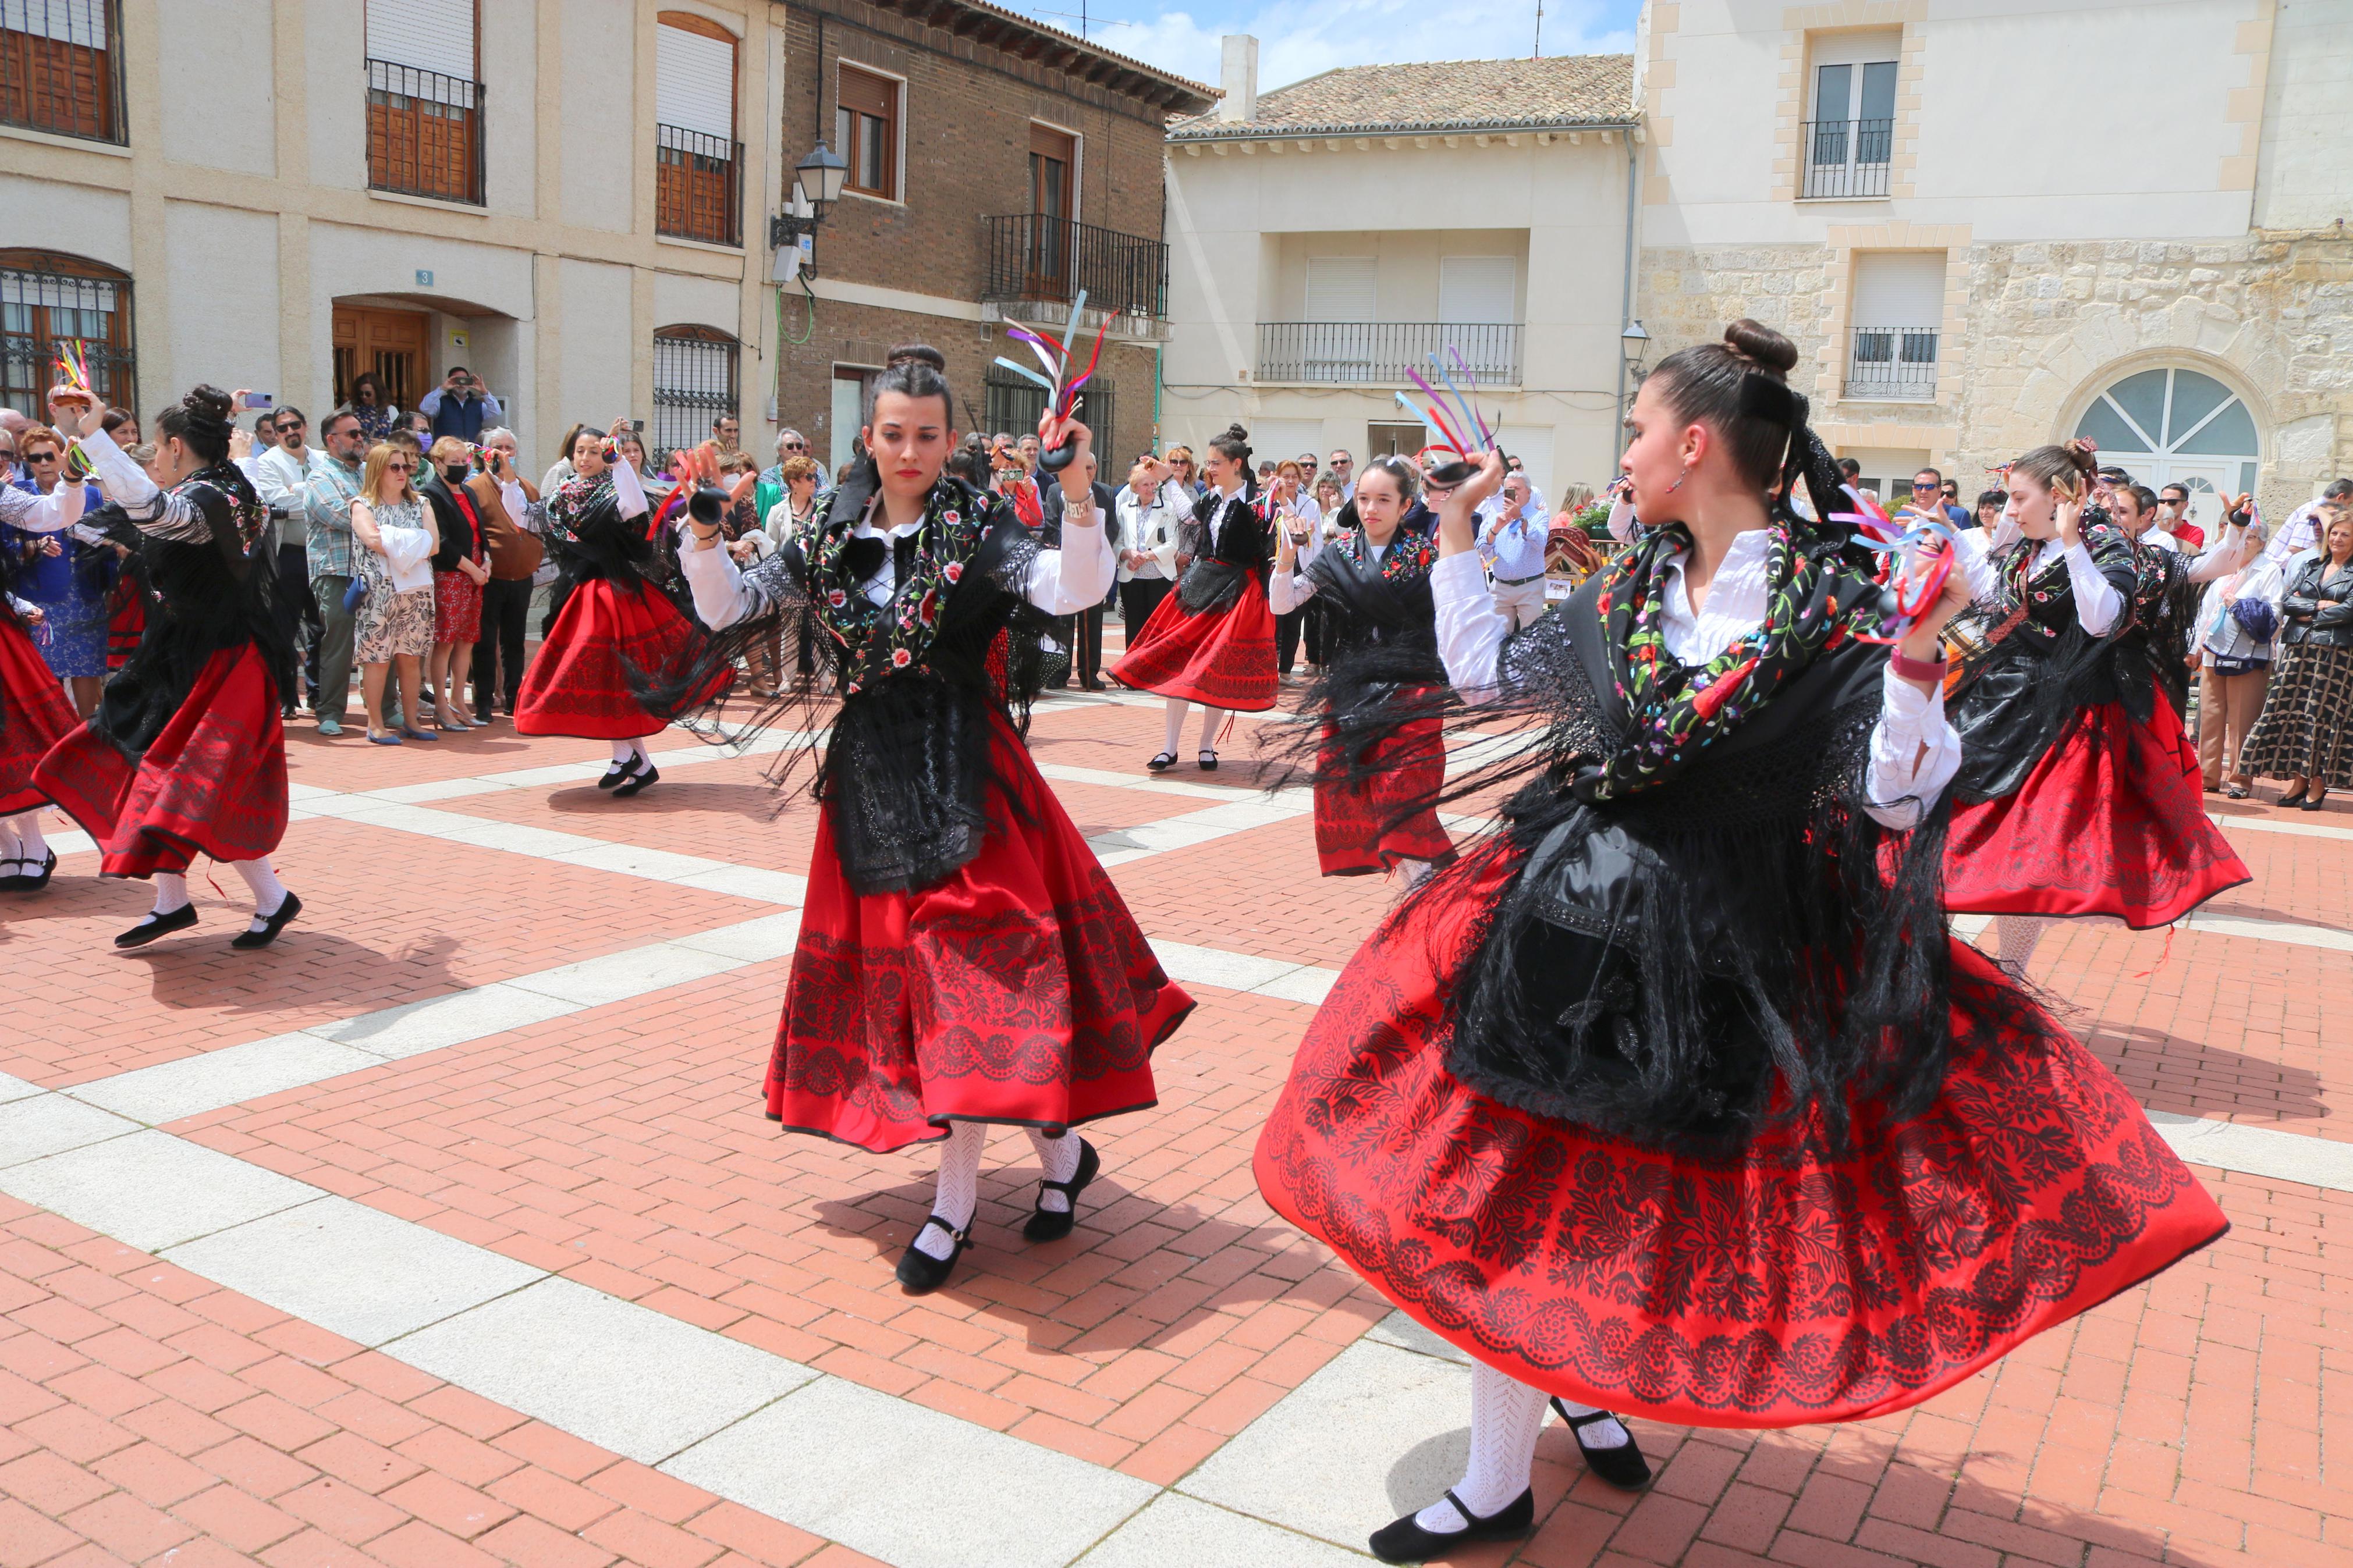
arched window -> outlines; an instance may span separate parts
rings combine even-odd
[[[0,404],[37,418],[46,417],[43,405],[47,388],[56,384],[54,363],[60,343],[79,343],[87,360],[94,390],[110,404],[137,411],[130,275],[99,262],[66,254],[27,249],[0,249]]]
[[[2261,438],[2253,414],[2240,397],[2216,378],[2184,366],[2140,370],[2114,382],[2096,396],[2076,424],[2075,436],[2096,443],[2101,462],[2126,468],[2137,482],[2155,488],[2178,482],[2190,489],[2192,518],[2210,529],[2218,520],[2220,494],[2254,490],[2262,453]]]
[[[658,465],[666,461],[670,452],[712,437],[712,422],[723,414],[737,414],[738,342],[731,334],[702,325],[675,325],[659,329],[654,335],[654,417],[649,436],[649,460]]]

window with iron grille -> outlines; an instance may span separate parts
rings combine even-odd
[[[0,404],[33,417],[45,418],[46,391],[57,383],[54,363],[60,344],[78,343],[86,358],[95,393],[109,405],[137,409],[131,312],[131,284],[127,274],[79,258],[31,250],[0,250]]]
[[[0,0],[0,122],[58,134],[121,144],[126,140],[122,112],[120,0]]]
[[[658,329],[654,338],[654,415],[649,437],[649,460],[659,467],[675,451],[711,438],[712,421],[723,414],[736,415],[739,344],[735,338],[709,326],[681,325]]]
[[[736,39],[715,22],[686,13],[659,12],[656,32],[657,233],[730,247],[740,242],[741,146],[733,139],[735,117]]]
[[[1017,438],[1025,434],[1034,434],[1045,409],[1046,389],[999,367],[990,366],[984,377],[984,434],[1008,433]],[[1127,463],[1115,460],[1113,389],[1107,382],[1092,382],[1077,395],[1076,418],[1091,431],[1097,464],[1097,479],[1104,479],[1106,472],[1116,469],[1112,484],[1124,480]]]
[[[368,177],[370,188],[472,205],[484,203],[483,86],[480,79],[478,0],[369,0],[365,13]]]

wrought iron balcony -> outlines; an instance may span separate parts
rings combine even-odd
[[[1155,326],[1165,321],[1168,263],[1168,247],[1157,240],[1045,215],[1018,214],[986,217],[988,270],[982,300],[1006,307],[1008,317],[1028,315],[1019,306],[1060,307],[1063,314],[1081,290],[1086,294],[1088,310],[1135,317]]]
[[[1429,356],[1434,353],[1451,363],[1448,349],[1457,350],[1481,383],[1514,384],[1520,381],[1522,327],[1520,323],[1421,323],[1293,321],[1259,323],[1258,379],[1261,384],[1328,384],[1408,386],[1408,367],[1430,374]]]
[[[657,124],[657,234],[733,247],[741,243],[742,143],[674,126]]]
[[[1894,121],[1888,120],[1822,121],[1801,122],[1801,146],[1804,152],[1803,198],[1882,198],[1889,194]]]
[[[484,203],[483,85],[465,79],[377,59],[367,59],[368,186],[373,189],[478,205]]]
[[[1852,329],[1844,396],[1850,399],[1882,401],[1932,402],[1936,399],[1939,332],[1937,329],[1879,327]]]

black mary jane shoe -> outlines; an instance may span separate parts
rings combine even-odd
[[[273,943],[284,927],[301,913],[302,907],[300,898],[289,889],[276,911],[266,917],[260,917],[264,921],[264,929],[257,931],[249,928],[232,939],[231,947],[242,950],[260,949]]]
[[[1472,1542],[1522,1539],[1528,1535],[1534,1528],[1534,1500],[1532,1488],[1494,1514],[1482,1519],[1472,1513],[1451,1489],[1444,1497],[1469,1523],[1462,1531],[1435,1532],[1419,1525],[1416,1514],[1408,1514],[1374,1533],[1368,1542],[1373,1554],[1385,1563],[1417,1563],[1450,1554],[1454,1549]]]
[[[113,944],[119,949],[130,949],[143,946],[165,935],[194,927],[198,921],[193,904],[186,904],[168,914],[159,915],[152,913],[137,925],[117,935]]]
[[[597,782],[596,787],[602,790],[612,790],[628,779],[635,773],[636,760],[633,756],[626,762],[616,762]]]
[[[615,798],[628,798],[636,795],[659,780],[659,770],[649,763],[641,772],[633,773],[614,788],[612,794]]]
[[[48,885],[57,864],[55,850],[48,850],[37,872],[26,871],[0,878],[0,891],[26,892],[40,890]],[[28,858],[16,858],[5,864],[30,867],[34,863]]]
[[[1100,1169],[1100,1157],[1092,1144],[1081,1139],[1081,1158],[1073,1176],[1066,1182],[1041,1180],[1039,1184],[1039,1205],[1025,1226],[1024,1238],[1035,1242],[1055,1241],[1069,1236],[1075,1225],[1075,1205],[1080,1193],[1094,1179]],[[1050,1191],[1062,1193],[1068,1206],[1059,1212],[1042,1207],[1043,1197]]]
[[[1155,773],[1161,773],[1168,770],[1176,764],[1176,752],[1165,751],[1154,755],[1146,763],[1148,771]]]
[[[920,1228],[897,1264],[896,1279],[912,1294],[930,1293],[945,1282],[968,1242],[970,1229],[957,1230],[938,1215],[932,1215]],[[936,1258],[914,1247],[925,1228],[936,1226],[950,1237],[954,1248],[946,1259]]]
[[[1205,772],[1219,771],[1219,757],[1214,750],[1204,750],[1198,753],[1197,760],[1198,770]]]
[[[1647,1487],[1652,1479],[1652,1470],[1640,1450],[1635,1435],[1616,1414],[1598,1410],[1580,1416],[1571,1416],[1557,1395],[1550,1401],[1554,1410],[1568,1426],[1578,1446],[1588,1470],[1604,1482],[1622,1489],[1638,1491]],[[1612,1447],[1588,1447],[1584,1435],[1585,1428],[1604,1422],[1615,1422],[1625,1432],[1627,1442]]]

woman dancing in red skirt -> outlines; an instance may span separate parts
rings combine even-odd
[[[276,672],[294,668],[269,600],[274,584],[269,513],[246,477],[227,458],[233,401],[228,394],[203,384],[158,416],[152,476],[129,459],[100,428],[104,410],[85,394],[79,446],[109,499],[122,509],[122,543],[137,545],[156,598],[135,653],[107,682],[93,717],[58,741],[35,770],[35,784],[99,842],[103,876],[153,878],[157,898],[149,917],[114,938],[116,947],[133,948],[197,923],[185,875],[198,852],[229,863],[254,893],[255,915],[231,946],[267,947],[303,906],[279,880],[269,860],[288,824],[288,778]],[[67,511],[79,512],[82,488],[59,486]]]
[[[1110,674],[1124,685],[1166,697],[1165,747],[1146,765],[1156,773],[1174,767],[1187,710],[1194,700],[1206,705],[1198,763],[1203,772],[1219,767],[1215,743],[1219,724],[1231,710],[1263,711],[1275,706],[1277,685],[1274,620],[1266,596],[1271,529],[1249,493],[1250,457],[1246,430],[1236,425],[1209,443],[1204,471],[1211,488],[1197,501],[1195,516],[1179,526],[1179,583],[1129,638],[1126,650]]]
[[[2192,561],[2137,544],[2084,499],[2095,469],[2091,448],[2074,443],[2034,448],[2010,467],[2010,512],[2023,538],[1993,552],[1982,530],[1962,531],[1957,548],[1977,605],[1956,623],[1956,642],[1967,651],[1952,696],[1952,720],[1965,744],[1947,852],[1946,899],[1951,911],[1998,914],[2000,962],[2021,976],[2050,917],[2110,915],[2137,930],[2168,923],[2251,875],[2203,811],[2198,759],[2153,666],[2147,626],[2178,579],[2203,581],[2234,571],[2245,551],[2246,513],[2232,518],[2224,539]]]
[[[846,472],[816,517],[765,562],[742,573],[721,544],[720,516],[694,510],[681,563],[700,617],[716,630],[700,662],[668,684],[685,691],[810,611],[823,627],[843,695],[818,779],[822,807],[795,960],[765,1085],[768,1115],[785,1125],[885,1152],[922,1140],[943,1142],[934,1210],[898,1264],[899,1280],[916,1292],[943,1284],[970,1237],[985,1128],[993,1123],[1028,1128],[1045,1173],[1027,1237],[1050,1241],[1073,1228],[1073,1202],[1101,1164],[1076,1125],[1155,1103],[1150,1056],[1194,1005],[1164,973],[1113,884],[1038,772],[1014,721],[1035,694],[1038,661],[1008,658],[1017,620],[1025,631],[1103,601],[1114,561],[1085,483],[1085,427],[1068,427],[1081,452],[1065,473],[1062,547],[1043,550],[1010,505],[945,474],[955,404],[935,350],[901,350],[868,392],[867,457]],[[1050,448],[1061,433],[1048,418],[1039,437]],[[659,699],[676,712],[691,699]]]
[[[1275,569],[1268,591],[1273,612],[1285,615],[1314,596],[1324,607],[1330,658],[1302,710],[1324,713],[1314,797],[1314,821],[1320,868],[1325,876],[1400,871],[1409,886],[1454,858],[1452,843],[1430,803],[1442,791],[1446,758],[1436,717],[1422,717],[1392,734],[1386,724],[1391,701],[1424,702],[1446,679],[1437,651],[1430,575],[1438,557],[1434,518],[1415,500],[1420,476],[1406,458],[1388,455],[1368,463],[1343,515],[1342,534],[1303,563],[1287,531],[1277,530]],[[1366,729],[1378,738],[1370,747],[1358,747],[1355,736]]]
[[[635,468],[611,438],[583,430],[574,441],[575,476],[546,502],[547,531],[571,587],[523,680],[513,716],[518,733],[602,739],[610,742],[612,764],[597,784],[617,797],[634,796],[659,779],[642,738],[660,732],[668,721],[650,713],[628,685],[628,668],[659,671],[692,656],[700,645],[700,629],[648,576],[658,556],[656,533],[648,525],[649,502]],[[711,678],[721,688],[732,679],[732,670],[721,669]]]
[[[1650,1472],[1616,1410],[1714,1426],[1787,1426],[1883,1415],[1930,1398],[2036,1333],[2148,1277],[2224,1231],[2223,1217],[2112,1075],[1986,960],[1943,931],[1939,799],[1960,755],[1942,712],[1938,628],[1968,598],[1958,574],[1893,652],[1872,642],[1885,612],[1870,556],[1788,507],[1801,468],[1820,517],[1840,510],[1836,474],[1785,379],[1797,350],[1781,335],[1743,321],[1716,343],[1673,353],[1641,385],[1622,463],[1647,530],[1560,608],[1514,637],[1481,582],[1470,510],[1504,478],[1495,454],[1445,507],[1433,591],[1448,673],[1475,712],[1525,719],[1525,772],[1495,838],[1411,892],[1350,963],[1312,1026],[1255,1153],[1260,1186],[1275,1208],[1328,1243],[1400,1309],[1474,1359],[1469,1471],[1446,1496],[1372,1537],[1385,1561],[1420,1561],[1532,1527],[1532,1454],[1549,1401],[1605,1481],[1639,1487]]]
[[[37,891],[47,886],[57,864],[40,826],[40,811],[49,797],[33,783],[34,770],[49,748],[80,722],[32,638],[46,616],[40,607],[8,592],[14,551],[0,551],[0,891]],[[64,516],[52,498],[0,484],[0,521],[36,532],[55,532]]]

